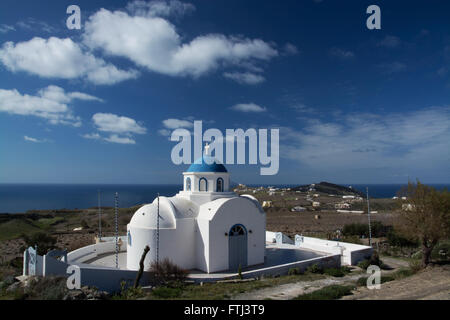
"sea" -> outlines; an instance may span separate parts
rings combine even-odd
[[[173,196],[182,189],[182,185],[102,185],[88,184],[84,185],[80,184],[0,184],[0,213],[23,213],[33,210],[58,210],[65,209],[69,210],[93,208],[98,206],[98,198],[100,193],[100,203],[102,207],[114,207],[115,192],[118,192],[119,207],[130,207],[150,203],[157,197],[158,193],[162,196]],[[371,184],[367,185],[357,184],[341,184],[344,186],[350,186],[365,193],[368,186],[369,190],[369,195],[373,198],[389,198],[394,196],[405,185],[397,184]],[[450,189],[450,184],[429,184],[439,190],[446,187]],[[269,185],[274,187],[294,187],[298,185]],[[252,187],[257,187],[261,185],[248,185]]]

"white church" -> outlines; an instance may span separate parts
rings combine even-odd
[[[79,285],[94,286],[103,290],[114,292],[120,289],[123,281],[133,285],[144,249],[148,245],[150,250],[144,262],[144,271],[150,271],[152,262],[161,261],[167,258],[182,268],[189,270],[198,270],[211,275],[211,281],[233,277],[241,265],[243,277],[265,274],[286,274],[293,266],[305,271],[309,265],[318,264],[327,267],[338,267],[342,265],[355,265],[372,254],[372,247],[296,235],[294,240],[280,232],[266,231],[266,215],[256,198],[249,195],[238,195],[230,190],[230,176],[225,167],[208,154],[209,148],[205,147],[206,153],[191,165],[187,171],[183,173],[184,189],[172,197],[160,197],[136,211],[127,227],[127,235],[105,238],[93,244],[70,251],[53,250],[42,256],[38,255],[36,248],[30,247],[24,251],[23,277],[33,275],[45,276],[55,275],[68,277],[68,282],[75,284],[78,276]],[[193,272],[189,276],[196,281],[205,281],[204,274]],[[145,273],[141,281],[143,285],[151,283],[150,273]]]
[[[230,190],[230,175],[224,165],[217,161],[209,155],[208,147],[204,147],[206,151],[202,157],[194,162],[183,175],[184,189],[172,197],[160,197],[154,200],[152,204],[145,205],[137,210],[127,227],[127,270],[138,270],[141,257],[145,247],[149,244],[150,250],[144,263],[145,271],[149,270],[152,262],[156,261],[158,254],[159,262],[166,258],[184,269],[195,269],[210,273],[222,271],[237,271],[240,265],[243,268],[264,263],[265,256],[266,226],[266,216],[257,199],[249,195],[240,196]],[[158,205],[160,217],[158,221]]]

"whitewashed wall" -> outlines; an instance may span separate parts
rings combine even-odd
[[[195,224],[194,219],[177,219],[177,229],[160,229],[159,234],[159,257],[160,261],[167,258],[179,266],[185,269],[190,269],[194,268],[196,263],[195,248]],[[128,225],[128,230],[131,236],[131,245],[127,244],[127,268],[131,270],[139,270],[139,263],[144,249],[148,244],[150,251],[147,255],[144,263],[145,271],[149,270],[152,262],[156,261],[157,245],[157,229],[141,228],[135,227]]]
[[[264,263],[265,249],[265,213],[261,210],[258,204],[245,197],[237,197],[230,199],[219,199],[210,203],[205,204],[200,207],[200,212],[198,217],[200,233],[204,235],[209,235],[210,240],[203,238],[204,248],[204,254],[209,257],[206,261],[208,266],[204,271],[209,273],[228,270],[229,268],[229,249],[228,251],[229,237],[224,234],[229,232],[231,227],[238,223],[244,225],[247,230],[247,237],[248,241],[247,252],[247,260],[248,266],[260,264]]]

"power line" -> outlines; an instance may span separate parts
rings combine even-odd
[[[119,267],[118,260],[119,247],[118,240],[118,192],[116,192],[115,195],[115,237],[116,253],[115,260],[116,268],[118,268]]]
[[[99,242],[101,242],[102,233],[101,218],[101,197],[100,190],[98,190],[98,206],[99,222],[99,232],[98,236],[99,238]]]
[[[159,266],[159,231],[160,227],[159,225],[160,213],[159,215],[160,207],[160,196],[158,192],[157,203],[157,230],[156,235],[157,239],[156,244],[156,264],[158,268]]]
[[[368,218],[369,234],[369,246],[373,245],[372,244],[371,225],[370,213],[370,209],[369,196],[368,187],[366,187],[367,199],[368,214]]]

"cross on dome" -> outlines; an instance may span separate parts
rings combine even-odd
[[[208,156],[210,155],[210,149],[209,151],[210,147],[210,146],[207,142],[204,148],[205,150],[205,155],[209,155]]]

